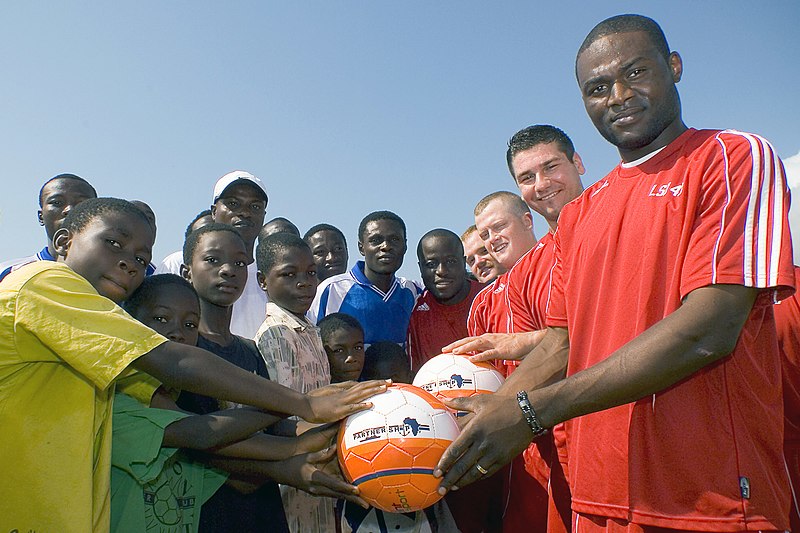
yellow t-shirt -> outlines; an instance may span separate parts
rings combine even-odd
[[[41,261],[16,270],[0,282],[0,531],[75,532],[105,531],[109,530],[111,414],[115,380],[132,361],[163,343],[166,339],[133,319],[112,301],[99,295],[86,280],[61,263]]]

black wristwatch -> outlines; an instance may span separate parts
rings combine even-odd
[[[517,399],[520,409],[521,409],[527,423],[533,434],[533,438],[539,437],[548,433],[548,429],[544,428],[541,424],[528,398],[527,391],[522,390],[517,393]]]

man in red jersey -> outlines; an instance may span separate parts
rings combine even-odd
[[[527,253],[514,266],[508,276],[508,301],[512,327],[510,334],[489,334],[463,339],[444,348],[459,353],[478,352],[478,360],[487,360],[499,357],[506,360],[509,373],[517,362],[512,360],[529,353],[541,339],[544,333],[546,308],[550,285],[550,274],[554,261],[554,244],[553,235],[556,230],[560,213],[565,205],[580,195],[583,189],[580,177],[585,171],[582,161],[571,140],[562,130],[550,125],[534,125],[519,131],[510,140],[506,156],[508,167],[526,204],[547,220],[550,231]],[[549,493],[547,528],[552,533],[565,533],[571,530],[571,497],[565,474],[567,458],[565,437],[563,426],[559,425],[552,438],[544,438],[532,443],[524,453],[525,468]]]
[[[790,479],[791,491],[790,516],[790,531],[800,531],[800,299],[797,292],[773,307],[774,310],[778,339],[782,357],[782,378],[784,401],[784,455]],[[800,267],[795,266],[795,280],[800,279]]]
[[[506,271],[497,261],[486,248],[483,242],[478,235],[475,225],[473,224],[465,230],[461,236],[461,240],[464,250],[466,264],[477,281],[485,284],[490,283]]]
[[[417,249],[418,264],[425,289],[423,293],[418,299],[411,315],[408,333],[408,352],[411,363],[411,370],[414,375],[424,363],[441,352],[442,347],[457,339],[467,335],[467,318],[472,301],[481,288],[481,284],[467,278],[463,245],[458,235],[447,229],[435,229],[428,232],[420,239]]]
[[[486,248],[503,268],[509,271],[499,276],[479,293],[473,302],[468,321],[468,330],[471,337],[485,333],[510,333],[513,329],[509,310],[507,288],[510,271],[522,256],[532,249],[536,242],[530,210],[519,196],[507,191],[499,191],[482,198],[475,207],[476,232]]]
[[[782,452],[783,408],[780,365],[772,304],[794,293],[794,277],[788,221],[788,197],[782,164],[765,139],[742,132],[688,129],[682,120],[677,86],[682,74],[682,57],[669,49],[659,25],[644,16],[623,15],[601,22],[587,36],[576,57],[576,74],[587,112],[600,133],[618,148],[623,163],[562,210],[555,238],[556,255],[545,337],[495,395],[450,401],[451,407],[477,412],[441,460],[442,491],[471,482],[503,465],[546,429],[566,420],[575,531],[653,531],[665,529],[726,532],[788,529],[789,490]]]
[[[482,287],[481,283],[467,278],[464,249],[459,236],[447,229],[434,229],[425,234],[420,240],[417,249],[418,263],[425,290],[418,300],[411,315],[408,333],[408,349],[412,373],[416,374],[422,364],[441,352],[443,346],[467,335],[467,317],[473,300]],[[463,533],[499,532],[502,528],[503,492],[503,479],[501,474],[484,479],[462,491],[447,494],[446,503],[455,520],[459,530]]]
[[[468,330],[471,335],[512,333],[521,324],[533,324],[533,318],[528,314],[529,308],[516,307],[525,314],[513,312],[511,299],[521,296],[511,292],[512,283],[521,283],[531,275],[526,257],[532,255],[536,242],[530,210],[520,196],[507,191],[500,191],[487,196],[478,203],[474,211],[477,232],[486,247],[504,268],[509,269],[477,296],[470,311]],[[540,459],[537,463],[538,468],[530,472],[526,472],[524,459],[521,454],[512,462],[506,485],[507,501],[503,515],[503,531],[518,531],[545,532],[547,525],[549,467]],[[516,361],[498,361],[501,371],[507,375],[515,369]]]

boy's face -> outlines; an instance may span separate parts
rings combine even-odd
[[[308,242],[317,265],[317,274],[320,281],[337,274],[342,274],[347,270],[348,252],[344,241],[338,233],[328,230],[322,230],[309,237]]]
[[[405,383],[410,384],[412,381],[408,364],[404,365],[393,359],[387,360],[378,360],[373,364],[374,376],[369,376],[369,379],[390,379],[395,383]]]
[[[221,307],[231,306],[242,295],[247,279],[247,262],[248,256],[242,239],[228,231],[213,231],[200,236],[189,266],[186,270],[186,278],[190,281],[197,292],[200,299]]]
[[[259,286],[268,293],[270,301],[294,315],[302,317],[309,309],[315,296],[318,283],[315,264],[310,249],[303,247],[288,247],[280,251],[272,267],[266,273],[258,272]]]
[[[323,343],[329,362],[332,382],[339,382],[359,379],[364,363],[364,348],[363,335],[360,331],[350,328],[339,328],[329,334]]]
[[[200,315],[200,308],[196,297],[188,288],[177,285],[165,285],[160,287],[150,301],[142,303],[134,316],[140,322],[173,341],[193,346],[197,344]]]
[[[124,301],[138,288],[144,278],[146,268],[150,261],[154,237],[152,229],[147,221],[140,216],[121,212],[111,212],[97,215],[80,231],[73,233],[64,228],[58,230],[54,238],[54,245],[59,256],[63,256],[63,262],[88,281],[102,295],[117,303]]]
[[[405,253],[407,249],[406,235],[401,225],[396,220],[383,219],[368,222],[358,244],[359,250],[365,258],[365,265],[368,270],[378,274],[393,274],[399,270],[402,265]]]
[[[211,208],[213,218],[215,222],[231,225],[239,232],[245,242],[250,244],[254,243],[263,225],[267,203],[262,192],[253,183],[243,182],[235,182],[226,188],[220,197]]]
[[[53,180],[46,184],[42,190],[41,207],[38,213],[39,222],[45,229],[48,240],[52,241],[56,232],[61,226],[67,214],[78,204],[87,199],[95,197],[94,191],[89,185],[79,180],[65,178]]]

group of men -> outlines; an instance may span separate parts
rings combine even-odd
[[[389,340],[406,347],[412,372],[442,350],[471,355],[475,361],[494,361],[508,378],[496,394],[452,401],[450,406],[473,413],[439,465],[442,487],[447,496],[461,531],[598,531],[607,530],[782,531],[800,527],[796,490],[800,475],[800,309],[793,295],[795,280],[788,220],[789,199],[782,164],[767,141],[755,135],[729,130],[697,130],[684,125],[677,88],[683,72],[682,57],[669,49],[661,28],[649,18],[625,14],[602,21],[589,33],[576,56],[575,73],[587,113],[602,136],[618,148],[622,163],[584,192],[581,178],[586,169],[567,134],[552,125],[535,125],[517,132],[508,143],[507,164],[519,194],[502,191],[487,195],[474,208],[475,223],[460,236],[446,229],[431,230],[418,242],[417,255],[423,285],[396,276],[408,247],[404,220],[387,210],[365,216],[358,230],[358,250],[365,257],[349,270],[345,235],[330,224],[315,225],[304,236],[314,255],[320,284],[309,314],[316,321],[333,312],[349,313],[363,325],[366,344]],[[198,215],[186,232],[213,221],[233,225],[244,239],[249,257],[247,289],[233,308],[232,333],[252,339],[263,320],[267,295],[258,285],[253,252],[256,240],[276,231],[301,232],[285,218],[263,223],[268,199],[265,184],[248,172],[234,171],[216,182],[210,211]],[[53,260],[52,237],[72,205],[98,194],[84,179],[60,174],[41,189],[39,217],[49,242],[36,256],[0,266],[0,279],[22,261]],[[180,273],[180,256],[169,256],[155,271]],[[549,231],[537,240],[531,210],[546,219]]]

